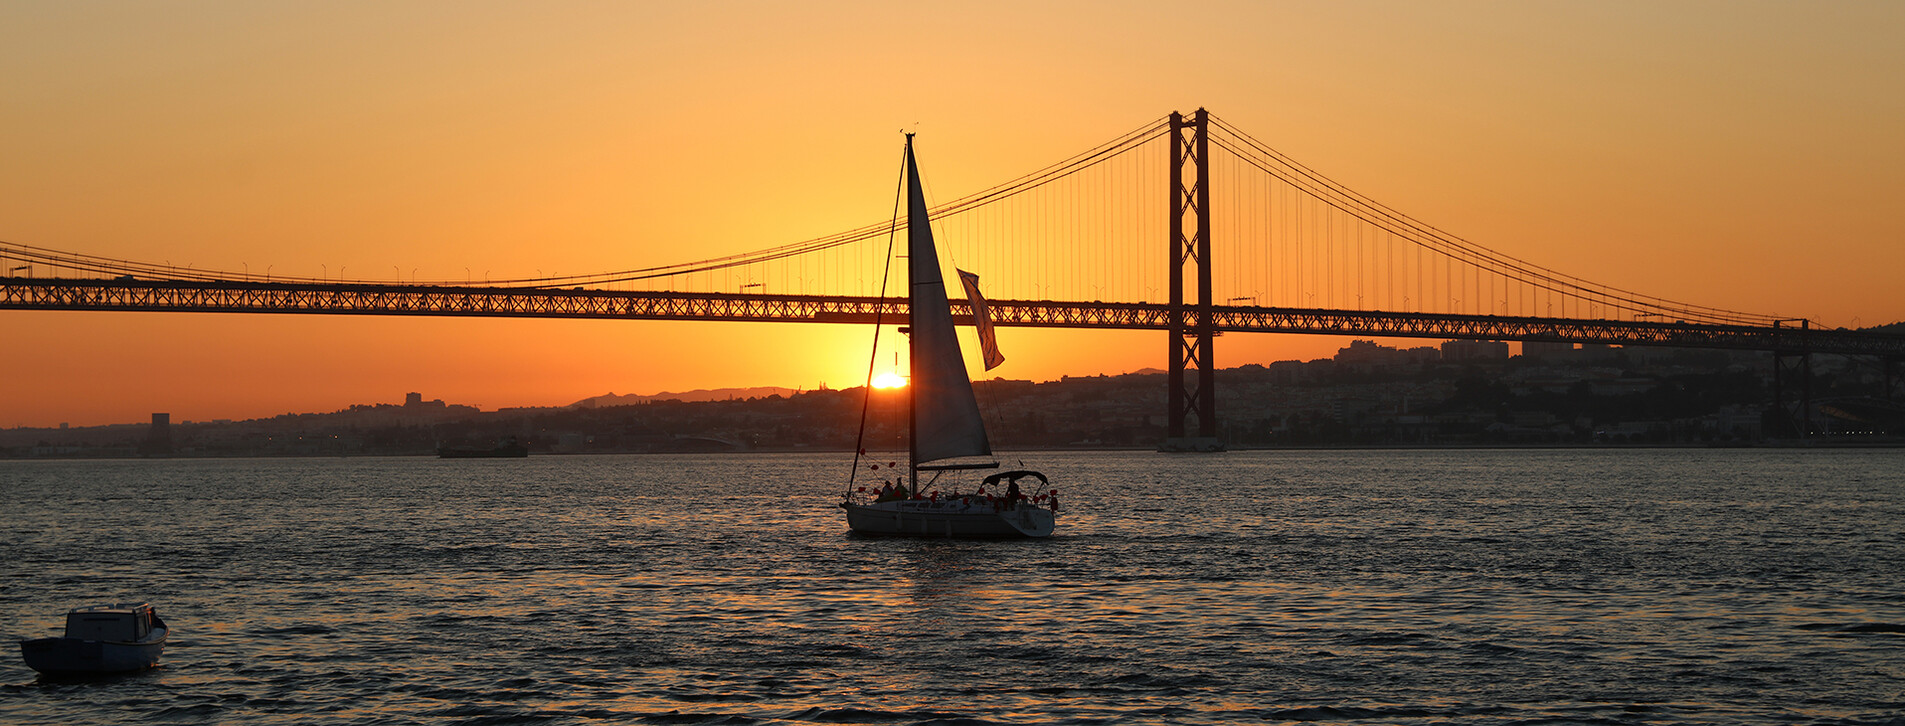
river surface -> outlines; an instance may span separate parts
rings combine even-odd
[[[848,460],[840,455],[586,456],[493,460],[396,458],[0,462],[0,631],[12,639],[56,634],[64,609],[97,602],[151,600],[175,630],[159,670],[77,682],[39,678],[13,651],[0,661],[0,723],[427,724],[1125,724],[1316,723],[1905,724],[1905,450],[1725,450],[1287,451],[1195,455],[1045,452],[1007,457],[1050,474],[1066,505],[1053,539],[994,543],[850,537],[837,507]]]

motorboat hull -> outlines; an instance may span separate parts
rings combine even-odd
[[[1022,505],[999,512],[987,505],[964,505],[956,503],[919,500],[907,500],[869,504],[843,503],[849,526],[854,533],[866,535],[954,538],[1042,538],[1050,536],[1055,529],[1056,517],[1052,511],[1029,505]]]
[[[51,675],[96,674],[140,671],[155,666],[162,654],[167,634],[167,629],[157,628],[147,640],[136,642],[115,642],[63,637],[43,638],[19,641],[25,663],[36,671]]]

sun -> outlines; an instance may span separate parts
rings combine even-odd
[[[871,382],[871,384],[874,388],[885,389],[904,387],[907,383],[905,378],[894,372],[888,372],[877,375]]]

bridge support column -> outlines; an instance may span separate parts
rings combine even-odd
[[[1809,321],[1802,319],[1796,335],[1776,334],[1776,348],[1773,352],[1774,369],[1773,373],[1774,399],[1773,413],[1769,435],[1802,438],[1809,437],[1813,432],[1811,416],[1811,383],[1812,375],[1810,361]],[[1787,402],[1787,384],[1789,378],[1797,379],[1797,406],[1789,406]],[[1775,321],[1773,327],[1777,330],[1782,329],[1782,324],[1795,321]]]
[[[1885,356],[1881,358],[1883,387],[1882,400],[1889,402],[1893,401],[1897,378],[1896,369],[1899,358],[1895,356]]]
[[[1200,108],[1188,120],[1175,111],[1170,117],[1172,160],[1170,227],[1171,260],[1169,286],[1169,381],[1166,441],[1158,447],[1162,451],[1221,451],[1225,447],[1218,435],[1215,411],[1211,256],[1207,112]],[[1186,310],[1186,277],[1194,274],[1196,306]],[[1186,166],[1195,165],[1195,176],[1187,182]],[[1190,435],[1189,421],[1196,419],[1196,435]],[[1195,262],[1194,273],[1185,268]]]

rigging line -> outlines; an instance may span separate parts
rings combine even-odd
[[[1406,228],[1411,227],[1406,222],[1391,219],[1387,221],[1371,219],[1343,205],[1356,201],[1352,199],[1337,200],[1329,197],[1342,195],[1325,193],[1334,191],[1327,188],[1320,190],[1301,183],[1265,165],[1262,160],[1243,155],[1240,150],[1220,141],[1219,146],[1237,155],[1239,159],[1289,184],[1295,189],[1302,192],[1316,200],[1364,221],[1401,234],[1416,244],[1428,246],[1442,254],[1460,257],[1464,255],[1475,255],[1477,259],[1490,259],[1477,254],[1473,249],[1434,235],[1420,228],[1412,228],[1416,234],[1411,234],[1390,225],[1399,224]],[[1557,284],[1566,284],[1557,280]]]
[[[1019,178],[932,209],[930,216],[934,219],[961,213],[969,209],[989,204],[1002,198],[1027,192],[1088,168],[1105,162],[1141,147],[1155,138],[1168,124],[1155,122],[1102,146]]]
[[[883,326],[883,315],[886,305],[877,305],[875,309],[875,328],[866,381],[863,391],[863,401],[860,423],[856,439],[855,454],[847,486],[847,493],[851,496],[865,447],[865,432],[873,387],[871,383],[877,366],[879,334]],[[892,255],[898,228],[898,213],[906,182],[905,157],[903,152],[894,205],[893,220],[889,228],[887,256],[881,278],[880,296],[884,299],[892,266]]]
[[[1337,270],[1337,263],[1339,240],[1336,230],[1337,214],[1342,210],[1335,208],[1323,210],[1325,226],[1323,248],[1325,256],[1324,261],[1324,281],[1325,297],[1332,309],[1343,309],[1339,292],[1339,286],[1342,280]]]
[[[1233,258],[1224,265],[1231,268],[1231,279],[1229,293],[1220,297],[1226,300],[1230,297],[1237,295],[1242,287],[1242,273],[1245,265],[1241,255],[1235,254],[1241,250],[1240,245],[1231,250]],[[1239,204],[1228,205],[1226,225],[1232,230],[1240,228],[1238,211]],[[1236,183],[1236,172],[1234,164],[1223,170],[1227,178],[1225,184],[1234,190]],[[1212,264],[1216,265],[1220,258],[1215,253],[1217,249],[1216,245],[1212,245]],[[1215,232],[1217,226],[1212,224],[1213,238],[1218,236]]]
[[[1239,159],[1286,183],[1292,188],[1303,193],[1315,200],[1350,214],[1356,214],[1342,205],[1346,202],[1340,202],[1325,195],[1326,190],[1319,190],[1300,183],[1295,180],[1268,167],[1261,160],[1240,154],[1239,150],[1220,141],[1218,146],[1237,155]],[[1415,230],[1419,236],[1411,236],[1419,244],[1425,244],[1432,247],[1439,246],[1460,249],[1447,241],[1432,236],[1420,230]],[[1387,227],[1388,224],[1356,215],[1365,221]]]
[[[1433,236],[1419,228],[1413,228],[1418,236],[1357,214],[1340,203],[1263,165],[1260,161],[1243,155],[1220,140],[1219,145],[1235,154],[1242,160],[1271,175],[1290,183],[1293,188],[1326,205],[1396,232],[1413,243],[1468,266],[1492,270],[1515,269],[1548,282],[1539,286],[1559,294],[1616,298],[1628,303],[1619,309],[1666,311],[1703,320],[1747,324],[1771,319],[1767,316],[1672,301],[1595,283],[1590,287],[1560,279],[1563,277],[1584,283],[1588,281],[1505,256],[1491,258],[1482,253],[1494,254],[1492,250],[1475,245],[1459,245],[1447,239]],[[1513,260],[1520,265],[1508,266],[1504,260]],[[1398,221],[1406,227],[1412,226]]]
[[[1110,215],[1113,188],[1117,180],[1118,170],[1116,166],[1109,166],[1092,178],[1092,184],[1084,201],[1081,217],[1088,230],[1080,237],[1095,250],[1098,257],[1096,282],[1100,299],[1125,300],[1120,290],[1122,269],[1119,263],[1121,258],[1118,242],[1111,234]]]
[[[1438,252],[1442,254],[1451,254],[1464,260],[1465,264],[1477,265],[1489,270],[1494,274],[1536,277],[1550,280],[1557,284],[1572,287],[1586,291],[1587,288],[1563,281],[1555,276],[1562,274],[1536,266],[1540,271],[1528,269],[1531,264],[1508,255],[1504,255],[1456,238],[1452,241],[1435,235],[1408,221],[1394,219],[1394,215],[1385,213],[1380,216],[1390,217],[1392,221],[1414,228],[1419,232],[1426,235],[1428,239],[1410,236],[1410,241],[1418,245],[1429,242],[1439,245],[1457,245],[1449,252]],[[1353,191],[1342,189],[1325,189],[1320,191],[1295,182],[1273,169],[1265,167],[1262,162],[1250,159],[1245,155],[1245,160],[1274,176],[1290,181],[1305,192],[1317,198],[1378,226],[1389,227],[1386,223],[1368,218],[1349,210],[1345,209],[1336,202],[1322,196],[1323,191],[1335,196],[1344,196],[1350,201],[1356,201]],[[1631,297],[1636,302],[1642,302],[1643,297],[1664,301],[1666,299],[1632,293]],[[1226,147],[1243,157],[1239,150],[1225,144]],[[1382,213],[1382,209],[1371,208],[1371,211]],[[1490,254],[1484,255],[1476,250],[1485,250]],[[1575,280],[1580,279],[1563,275]],[[1518,264],[1509,264],[1510,260]]]
[[[701,273],[712,273],[719,270],[817,252],[875,238],[879,233],[878,225],[866,225],[843,232],[757,251],[669,265],[584,275],[507,279],[487,282],[487,286],[537,288],[592,284],[603,285]],[[930,214],[933,219],[963,212],[1011,196],[1035,189],[1052,180],[1115,157],[1148,143],[1169,125],[1161,119],[1091,151],[1008,183],[948,204]],[[106,269],[91,269],[60,265],[68,269],[85,269],[96,272],[136,272],[173,279],[215,280],[228,279],[259,280],[258,276],[211,271],[204,272],[188,271],[181,275],[174,268],[147,263]],[[332,281],[301,277],[273,276],[275,280],[314,283]],[[433,281],[432,285],[447,285],[450,281]]]
[[[1334,194],[1341,196],[1349,200],[1422,230],[1449,243],[1480,248],[1501,257],[1521,261],[1511,256],[1473,243],[1410,217],[1348,187],[1318,172],[1271,148],[1240,130],[1224,124],[1223,129],[1233,134],[1256,150],[1268,156],[1278,164],[1284,166]],[[1241,153],[1238,149],[1232,148],[1233,153]]]
[[[684,263],[582,275],[506,279],[488,282],[490,287],[559,287],[580,284],[609,284],[715,271],[810,253],[876,238],[880,232],[880,225],[865,225],[839,233],[760,250]],[[928,217],[937,219],[988,204],[998,199],[1030,191],[1055,179],[1097,164],[1143,145],[1168,125],[1161,119],[1093,150],[1007,183],[932,210]],[[226,273],[191,275],[188,279],[226,279],[245,276]],[[148,272],[165,268],[149,266]],[[309,283],[318,280],[301,278]]]
[[[141,275],[158,280],[183,281],[258,281],[264,277],[240,273],[227,273],[216,270],[199,270],[191,267],[181,268],[169,264],[141,263],[100,256],[54,250],[21,243],[0,242],[0,249],[11,248],[7,256],[29,264],[42,265],[52,268],[80,272]],[[304,282],[321,282],[314,278],[282,277],[276,279]]]
[[[1331,189],[1335,193],[1357,201],[1375,211],[1440,239],[1447,244],[1454,244],[1479,249],[1500,260],[1510,260],[1521,266],[1532,267],[1544,276],[1556,275],[1631,297],[1636,302],[1641,302],[1643,297],[1672,305],[1678,311],[1706,310],[1712,313],[1725,313],[1730,315],[1714,317],[1731,320],[1768,319],[1767,316],[1673,301],[1588,281],[1528,262],[1519,258],[1478,245],[1422,222],[1356,192],[1268,147],[1247,134],[1219,120],[1219,127],[1300,174]],[[1551,277],[1556,283],[1588,289]],[[1267,172],[1276,176],[1277,172],[1258,165]],[[1244,156],[1237,149],[1231,148],[1232,152]]]
[[[1097,148],[1001,185],[929,210],[929,220],[937,220],[1036,189],[1055,180],[1124,154],[1152,140],[1166,124],[1155,122]],[[866,225],[848,231],[753,252],[673,265],[558,279],[562,282],[637,274],[636,280],[670,274],[680,274],[729,266],[747,261],[757,259],[778,259],[795,254],[802,254],[870,239],[878,235],[877,225]],[[507,283],[558,282],[555,278],[503,281]]]
[[[1225,143],[1220,139],[1220,147],[1228,149],[1245,161],[1274,176],[1291,183],[1294,187],[1315,198],[1373,224],[1388,227],[1388,223],[1370,219],[1345,208],[1341,205],[1355,201],[1352,196],[1341,203],[1325,197],[1325,191],[1331,196],[1343,196],[1339,190],[1327,189],[1319,190],[1300,183],[1266,166],[1262,160],[1254,159],[1244,154],[1240,150]],[[1452,250],[1466,247],[1446,239],[1440,238],[1416,226],[1413,230],[1425,236],[1419,237],[1408,235],[1412,242],[1416,244],[1432,243],[1439,246],[1453,245]],[[1499,260],[1478,256],[1486,262],[1492,263],[1489,267],[1504,266]],[[1406,227],[1414,227],[1407,222],[1391,218],[1390,222],[1398,223]],[[1474,249],[1467,249],[1468,254],[1474,254]],[[1552,276],[1540,275],[1553,280]],[[1557,280],[1557,284],[1567,284]],[[1389,228],[1393,231],[1400,231],[1393,228]],[[1448,251],[1440,254],[1450,254]],[[1382,210],[1371,209],[1377,212]]]
[[[1256,304],[1262,306],[1271,305],[1274,289],[1274,266],[1273,257],[1275,249],[1274,210],[1270,205],[1271,193],[1262,178],[1252,175],[1251,180],[1253,197],[1264,199],[1264,207],[1256,214],[1252,216],[1253,236],[1259,241],[1256,256],[1258,267],[1256,283],[1262,287],[1262,296]]]

